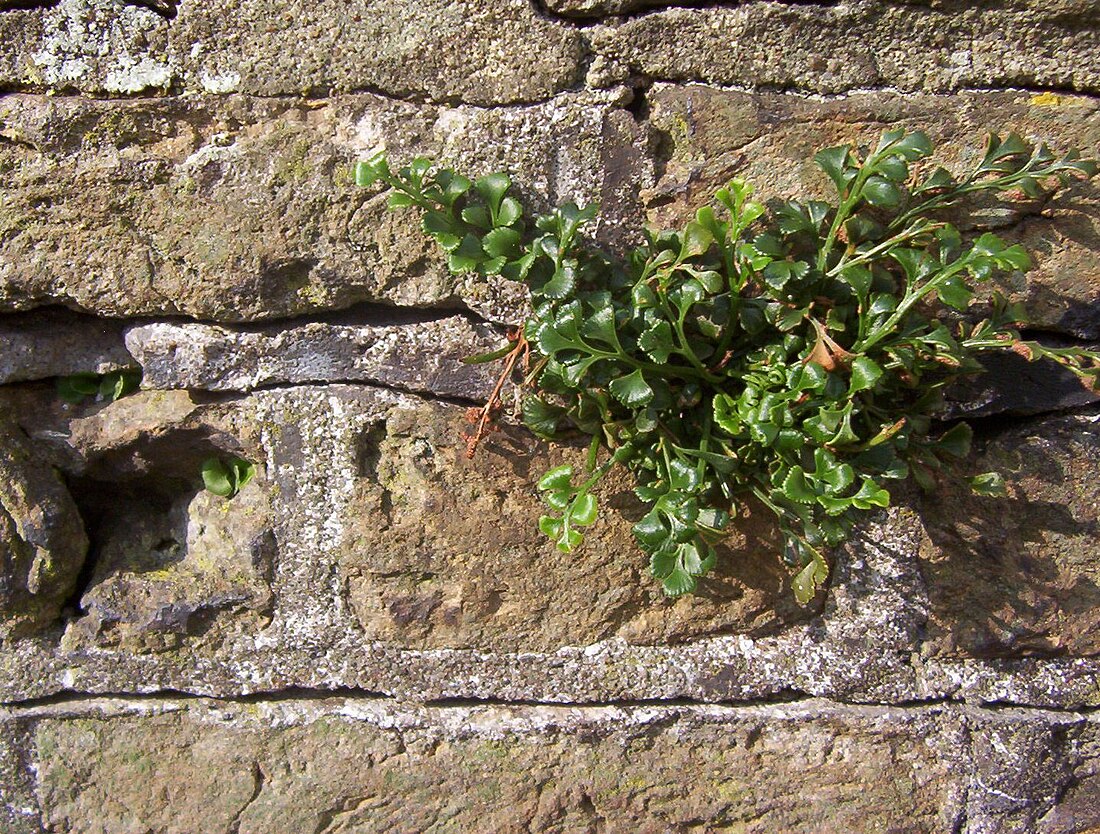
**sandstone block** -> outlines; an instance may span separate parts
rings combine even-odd
[[[508,169],[533,209],[546,209],[548,200],[601,201],[609,213],[601,234],[609,240],[638,225],[637,185],[647,183],[651,164],[644,154],[644,132],[620,106],[617,92],[567,94],[539,106],[488,109],[469,106],[416,105],[363,94],[317,101],[232,96],[113,101],[14,95],[0,101],[0,132],[15,139],[0,145],[0,166],[7,172],[0,210],[0,310],[11,311],[55,304],[110,317],[172,315],[227,322],[282,318],[371,302],[402,306],[471,309],[498,321],[517,320],[525,302],[522,287],[505,281],[450,275],[433,242],[424,239],[416,212],[386,213],[385,198],[352,184],[353,163],[384,145],[396,163],[424,153],[473,175]]]

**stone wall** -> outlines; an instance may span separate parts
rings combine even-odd
[[[1002,362],[955,407],[972,416],[978,443],[967,468],[1005,473],[1009,499],[973,498],[947,483],[934,495],[907,493],[835,553],[831,586],[806,608],[794,604],[767,520],[741,523],[699,595],[664,600],[628,539],[636,509],[622,480],[582,552],[562,557],[535,531],[537,473],[583,454],[507,426],[467,461],[460,436],[464,409],[487,396],[491,372],[458,359],[496,345],[525,302],[514,287],[452,276],[407,214],[387,214],[382,196],[351,184],[352,163],[383,143],[395,160],[426,153],[475,174],[506,168],[532,204],[598,199],[606,211],[597,233],[612,248],[628,245],[643,222],[679,223],[731,174],[749,177],[767,197],[823,193],[825,181],[808,160],[816,147],[871,138],[889,124],[928,130],[946,163],[966,163],[989,129],[1100,153],[1100,4],[1093,0],[939,0],[714,4],[608,0],[0,0],[0,829],[7,832],[336,834],[340,832],[1084,832],[1100,830],[1100,412],[1089,395],[1048,368]],[[1067,343],[1100,341],[1100,196],[1080,185],[1040,204],[979,219],[1029,247],[1038,265],[1007,288],[1030,306],[1039,336]],[[143,390],[112,403],[60,401],[56,376],[140,367]],[[258,476],[230,503],[201,489],[200,462],[233,452],[258,463]]]

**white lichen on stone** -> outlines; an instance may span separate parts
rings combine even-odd
[[[239,90],[242,78],[240,73],[233,71],[218,73],[203,71],[199,76],[199,83],[205,92],[213,94],[226,94],[235,92]]]

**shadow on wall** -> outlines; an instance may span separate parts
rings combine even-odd
[[[922,549],[922,562],[932,606],[927,636],[934,653],[983,657],[1089,655],[1100,653],[1100,566],[1094,556],[1099,531],[1094,509],[1100,504],[1100,487],[1096,480],[1100,456],[1089,427],[1095,417],[1059,418],[1008,432],[991,439],[972,464],[974,471],[998,470],[1005,476],[1010,498],[981,498],[947,482],[921,502],[921,513],[928,537]]]

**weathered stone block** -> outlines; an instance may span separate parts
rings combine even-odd
[[[26,436],[4,410],[0,410],[0,641],[50,626],[60,615],[62,608],[73,592],[89,543],[78,510],[55,470],[37,454]]]
[[[220,94],[238,92],[267,96],[337,91],[378,91],[391,96],[452,100],[485,105],[536,101],[577,86],[586,47],[575,29],[544,19],[524,0],[407,3],[397,0],[272,3],[265,0],[185,3],[180,6],[107,0],[62,0],[0,13],[0,83],[9,88],[50,88],[96,94],[156,93],[170,89]]]
[[[960,485],[945,481],[937,492],[925,496],[921,512],[928,538],[922,545],[922,564],[930,605],[925,653],[977,656],[1093,656],[1100,650],[1100,564],[1095,557],[1100,490],[1095,477],[1100,460],[1096,415],[1053,419],[1001,432],[981,444],[982,450],[966,467],[973,472],[996,470],[1004,475],[1011,496],[1007,498],[983,498],[972,495]]]
[[[333,382],[361,382],[434,396],[487,400],[495,380],[497,366],[463,364],[462,359],[493,350],[505,342],[504,336],[489,325],[460,316],[400,322],[400,317],[383,311],[372,316],[374,324],[313,323],[270,326],[258,329],[227,328],[201,324],[157,323],[132,327],[126,331],[126,344],[143,371],[143,386],[162,389],[181,388],[215,391],[248,391],[265,386]]]
[[[17,725],[26,758],[38,764],[25,776],[15,762],[12,777],[34,780],[34,815],[46,826],[97,833],[129,831],[133,820],[170,832],[225,830],[245,832],[432,830],[514,832],[608,830],[650,832],[724,827],[748,832],[889,831],[1062,831],[1050,810],[1057,796],[1096,763],[1089,753],[1097,737],[1096,723],[1084,717],[1018,709],[997,713],[947,706],[900,709],[838,705],[820,701],[751,707],[685,706],[471,706],[413,707],[376,699],[331,698],[250,704],[174,699],[129,704],[105,699],[80,705],[28,709],[4,716],[4,729]]]
[[[0,319],[0,342],[4,347],[0,357],[0,384],[62,376],[85,372],[102,373],[133,367],[134,361],[123,343],[121,322],[78,316],[53,310],[6,316]]]
[[[385,145],[396,163],[425,153],[474,175],[509,169],[532,206],[546,208],[546,200],[600,200],[609,212],[604,238],[621,238],[623,225],[637,228],[637,187],[648,183],[651,164],[644,156],[645,133],[619,105],[618,92],[563,95],[543,105],[496,109],[409,104],[367,95],[310,101],[232,96],[108,102],[15,95],[0,101],[0,132],[14,140],[0,144],[0,170],[6,171],[0,210],[0,311],[59,304],[105,316],[181,315],[219,321],[274,319],[372,301],[404,306],[469,308],[496,320],[517,320],[525,298],[518,284],[450,274],[433,243],[422,236],[416,212],[387,213],[383,199],[351,182],[354,161]]]
[[[969,88],[1026,87],[1095,92],[1100,88],[1100,32],[1088,7],[1071,13],[1037,4],[1026,9],[898,5],[865,1],[831,6],[752,2],[731,8],[667,9],[619,23],[592,29],[592,51],[606,62],[651,80],[706,83],[762,89],[783,89],[830,94],[885,87],[911,92],[951,92]]]
[[[926,131],[937,148],[933,162],[961,171],[980,160],[981,143],[986,133],[1015,131],[1034,141],[1043,141],[1062,153],[1074,147],[1094,156],[1100,151],[1100,105],[1093,98],[1069,96],[1035,96],[1017,92],[962,93],[952,97],[887,93],[859,93],[835,99],[819,100],[775,94],[751,94],[708,87],[658,84],[649,92],[652,125],[665,136],[665,163],[657,186],[647,196],[649,221],[659,225],[681,224],[733,175],[754,183],[763,199],[824,197],[836,191],[812,160],[815,150],[833,145],[874,142],[883,130],[894,127]],[[1100,235],[1095,186],[1081,183],[1045,201],[1026,201],[977,213],[966,221],[1023,243],[1036,261],[1030,273],[1003,278],[1001,290],[1025,303],[1038,326],[1090,339],[1100,338]]]

